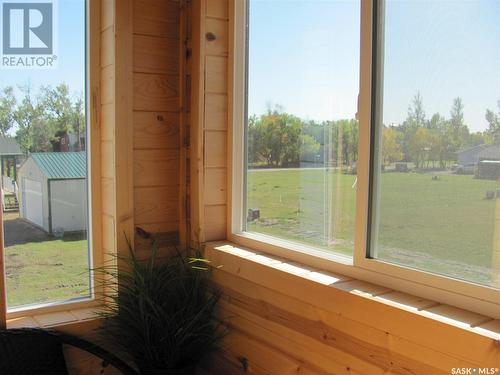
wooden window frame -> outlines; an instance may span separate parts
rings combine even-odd
[[[102,240],[101,197],[100,148],[100,82],[101,78],[100,55],[100,28],[101,0],[86,0],[85,30],[86,36],[86,80],[85,84],[87,131],[87,164],[89,168],[87,177],[88,199],[88,248],[90,291],[91,296],[31,305],[7,309],[5,271],[4,267],[3,224],[0,233],[0,256],[1,260],[0,295],[0,327],[5,327],[7,320],[16,319],[35,315],[96,307],[100,305],[95,297],[102,292],[103,285],[96,281],[97,277],[92,270],[103,265]]]
[[[358,186],[356,198],[356,225],[353,257],[330,253],[311,247],[265,235],[243,231],[245,182],[245,133],[244,129],[246,104],[247,56],[247,0],[233,1],[230,17],[230,66],[229,73],[230,107],[229,120],[230,127],[228,147],[229,160],[228,193],[229,194],[227,239],[237,244],[262,251],[303,264],[334,272],[454,306],[495,318],[500,318],[500,290],[476,284],[402,266],[366,257],[369,237],[370,167],[373,130],[372,123],[376,120],[371,111],[377,106],[376,85],[372,86],[382,71],[371,61],[376,61],[374,55],[380,48],[371,49],[378,40],[374,37],[373,26],[375,20],[380,23],[375,10],[379,10],[383,2],[375,0],[361,0],[360,77],[360,88],[358,102],[358,116],[360,127],[358,150]]]

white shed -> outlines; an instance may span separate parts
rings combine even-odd
[[[87,231],[87,194],[86,171],[86,152],[49,152],[47,153],[32,153],[19,169],[18,176],[20,199],[20,215],[34,224],[42,228],[50,234],[57,233]]]

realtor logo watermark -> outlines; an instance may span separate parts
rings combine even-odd
[[[6,69],[50,69],[56,67],[57,61],[56,44],[56,0],[33,0],[29,2],[23,2],[12,0],[0,0],[1,8],[1,52],[0,67]]]
[[[500,372],[499,368],[495,367],[485,367],[481,368],[472,367],[468,368],[452,368],[451,370],[451,374],[454,375],[492,375],[499,374]]]

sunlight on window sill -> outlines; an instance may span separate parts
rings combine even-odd
[[[85,323],[93,322],[97,324],[97,322],[100,318],[96,313],[97,308],[93,307],[88,308],[84,308],[61,311],[33,314],[14,318],[7,320],[7,326],[9,329],[16,328],[53,328],[61,326],[74,325]]]
[[[355,298],[359,297],[385,305],[389,308],[394,308],[442,323],[487,337],[500,344],[500,321],[475,313],[387,288],[374,284],[319,270],[280,258],[237,246],[228,242],[215,242],[206,244],[206,255],[217,269],[256,283],[285,294],[292,294],[294,298],[307,300],[310,304],[315,301],[335,300],[336,296],[344,301],[350,301],[354,304],[357,300],[345,299],[340,295],[321,287],[327,286],[338,292],[348,293]],[[300,278],[317,284],[317,289],[312,294],[310,284],[301,283]],[[285,274],[269,272],[271,269]],[[409,323],[412,316],[408,315]]]

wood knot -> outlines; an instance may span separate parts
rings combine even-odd
[[[247,358],[245,357],[237,357],[238,360],[242,366],[242,367],[245,372],[248,371],[249,366],[249,362]]]
[[[164,121],[164,117],[162,115],[158,115],[157,118],[158,121],[163,122]]]

